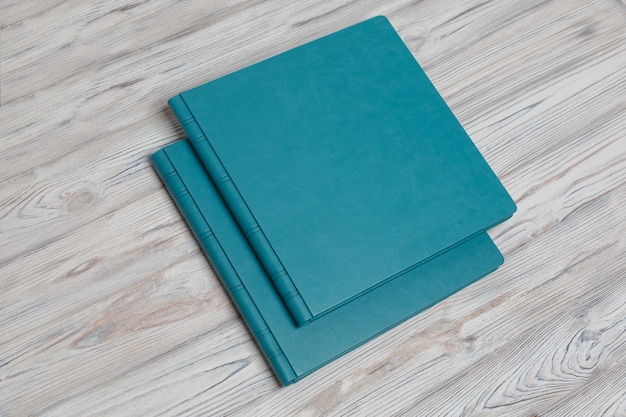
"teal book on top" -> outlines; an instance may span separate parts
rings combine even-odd
[[[481,233],[435,258],[339,307],[306,325],[299,328],[291,318],[284,303],[275,290],[250,246],[187,140],[179,141],[157,152],[152,157],[154,166],[254,336],[260,348],[282,384],[287,385],[305,376],[341,355],[355,348],[397,324],[434,304],[497,268],[504,261],[498,250],[486,233]]]
[[[400,277],[414,268],[510,217],[516,208],[514,202],[387,19],[378,16],[172,97],[169,103],[206,168],[295,321],[302,325],[390,280]]]

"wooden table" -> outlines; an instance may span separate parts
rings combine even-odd
[[[289,416],[347,415],[622,416],[626,414],[626,9],[624,0],[536,0],[231,1],[0,1],[1,34],[0,149],[0,416],[193,416],[216,415]],[[507,260],[500,270],[291,386],[281,389],[231,302],[151,167],[148,155],[184,135],[165,101],[172,95],[380,13],[388,16],[518,204],[515,216],[490,232]]]

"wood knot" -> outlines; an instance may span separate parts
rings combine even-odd
[[[96,266],[102,262],[102,258],[92,258],[87,261],[83,262],[66,273],[65,276],[67,278],[75,277],[80,275],[90,269]]]
[[[82,182],[72,186],[64,191],[63,192],[60,197],[67,212],[74,212],[81,211],[93,205],[94,202],[97,198],[97,194],[95,184],[88,182]]]
[[[414,53],[419,52],[425,44],[431,40],[431,36],[427,33],[426,29],[415,33],[404,36],[404,41],[408,48]]]
[[[593,35],[596,31],[596,27],[592,24],[588,24],[590,25],[587,25],[578,32],[578,36],[581,37],[587,37]]]

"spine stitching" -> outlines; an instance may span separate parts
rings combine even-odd
[[[169,100],[169,104],[178,119],[218,190],[224,199],[251,246],[257,255],[276,289],[296,323],[300,326],[310,322],[313,318],[312,314],[291,278],[283,266],[246,204],[228,173],[181,96],[178,95]]]
[[[256,306],[254,302],[203,215],[188,189],[178,174],[165,151],[161,150],[153,155],[152,159],[157,172],[174,201],[202,248],[205,254],[215,269],[260,347],[269,362],[283,385],[287,385],[295,379],[296,375],[271,331]]]

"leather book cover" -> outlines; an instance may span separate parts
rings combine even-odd
[[[297,324],[302,325],[398,276],[510,217],[516,208],[512,199],[387,19],[381,16],[357,24],[177,95],[169,102],[200,158]]]

